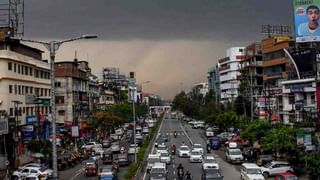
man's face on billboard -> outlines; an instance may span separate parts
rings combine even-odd
[[[307,13],[309,24],[318,24],[319,16],[319,11],[318,9],[314,9],[310,8],[311,9],[308,9]]]

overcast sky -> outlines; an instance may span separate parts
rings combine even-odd
[[[218,59],[223,57],[227,48],[234,46],[245,46],[264,37],[261,33],[261,24],[282,24],[292,26],[293,21],[292,10],[292,0],[175,0],[25,0],[25,38],[41,40],[58,40],[73,37],[81,34],[92,33],[98,34],[99,39],[88,41],[77,41],[62,45],[57,54],[57,60],[72,60],[76,50],[80,60],[88,60],[94,74],[101,75],[102,67],[119,67],[122,72],[136,71],[138,82],[152,81],[142,87],[145,91],[158,94],[166,98],[171,98],[182,89],[187,90],[195,83],[207,80],[207,70],[216,63]],[[44,58],[48,58],[46,53]]]

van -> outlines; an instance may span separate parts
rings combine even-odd
[[[242,165],[240,167],[241,179],[244,180],[263,180],[265,179],[263,175],[262,174],[261,168],[254,163],[242,163]]]

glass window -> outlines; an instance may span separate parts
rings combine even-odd
[[[21,65],[21,74],[24,74],[24,67],[25,66]]]
[[[8,62],[8,70],[11,71],[12,69],[12,63],[10,62]]]
[[[14,72],[16,72],[16,63],[14,63]]]
[[[24,95],[25,93],[25,86],[22,86],[22,93],[20,94]]]
[[[30,73],[29,73],[32,77],[33,73],[33,68],[31,66],[29,70]]]
[[[28,94],[29,93],[28,90],[29,92],[29,87],[27,85],[25,88],[25,93]]]
[[[21,94],[21,86],[19,84],[18,89],[18,94]]]
[[[17,94],[17,89],[18,89],[16,84],[14,87],[15,94]]]
[[[294,104],[295,102],[295,95],[291,93],[289,95],[289,104]]]
[[[18,64],[18,72],[20,75],[20,64]]]
[[[28,68],[29,67],[25,66],[25,74],[28,75]]]
[[[12,91],[12,85],[9,85],[9,92],[11,95]]]
[[[10,108],[10,116],[13,116],[13,108]]]

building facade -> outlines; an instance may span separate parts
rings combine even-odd
[[[240,61],[244,59],[245,57],[244,47],[233,47],[226,50],[226,57],[219,60],[219,75],[220,83],[221,103],[223,103],[229,101],[233,101],[239,94],[239,86],[240,82],[241,81],[237,80],[237,76],[240,74],[239,69],[239,65]]]
[[[219,101],[220,103],[220,85],[219,70],[219,66],[218,62],[215,66],[211,67],[208,71],[208,77],[207,75],[208,81],[208,87],[209,91],[215,92],[214,93],[214,94],[216,101],[216,103],[217,105]]]

